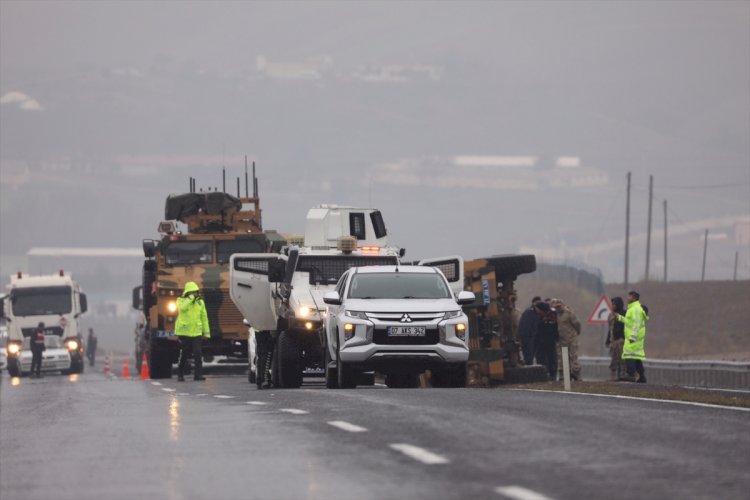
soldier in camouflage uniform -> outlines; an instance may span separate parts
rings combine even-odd
[[[557,351],[559,378],[562,379],[562,347],[567,347],[572,379],[581,381],[581,366],[578,360],[578,336],[581,331],[581,324],[572,310],[559,299],[555,298],[551,302],[552,307],[556,310],[557,314],[559,337],[559,341],[557,345]]]
[[[613,297],[612,302],[613,310],[608,319],[609,328],[608,331],[608,337],[605,344],[609,349],[611,359],[610,366],[610,381],[616,381],[627,375],[626,362],[622,358],[622,354],[624,342],[624,323],[616,320],[617,315],[625,315],[626,311],[622,297]]]

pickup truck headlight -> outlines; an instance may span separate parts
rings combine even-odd
[[[365,312],[346,310],[345,313],[346,316],[359,319],[366,320],[368,319],[367,315]]]
[[[459,339],[463,341],[466,337],[466,333],[467,329],[465,324],[461,323],[455,325],[455,331],[456,335]]]
[[[449,311],[445,312],[443,320],[444,319],[449,319],[457,317],[461,315],[462,311],[461,310],[458,310],[454,311]]]

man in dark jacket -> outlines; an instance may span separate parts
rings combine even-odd
[[[95,359],[98,341],[98,339],[93,330],[93,328],[89,328],[89,333],[86,345],[86,355],[90,362],[90,366],[95,366]]]
[[[45,337],[44,333],[45,325],[43,322],[39,322],[37,329],[32,335],[30,339],[30,347],[32,354],[32,359],[30,372],[32,378],[41,378],[41,372],[43,352],[45,351]]]
[[[521,316],[518,327],[518,333],[521,341],[523,357],[525,365],[532,365],[534,360],[534,342],[540,320],[540,317],[535,307],[536,303],[542,300],[540,297],[536,296],[532,298],[531,306],[524,311]]]
[[[540,301],[535,306],[538,312],[540,319],[535,340],[535,354],[537,362],[546,367],[551,380],[555,380],[557,373],[557,367],[556,344],[559,340],[559,336],[556,311],[552,309],[548,303]]]

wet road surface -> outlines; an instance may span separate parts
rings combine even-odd
[[[469,389],[391,390],[381,386],[329,391],[313,378],[300,390],[256,390],[243,375],[217,374],[202,382],[123,380],[89,371],[81,375],[12,379],[4,374],[0,380],[0,499],[204,499],[318,499],[554,498],[746,498],[750,487],[750,411],[545,392]]]

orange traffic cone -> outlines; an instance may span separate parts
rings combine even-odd
[[[121,374],[121,378],[130,378],[130,376],[127,359],[124,359],[123,362],[122,370]]]
[[[143,355],[141,368],[140,373],[140,379],[142,380],[146,380],[150,378],[149,370],[148,365],[146,354],[144,353]]]
[[[109,355],[105,355],[104,366],[103,370],[105,375],[109,375],[110,373]]]

